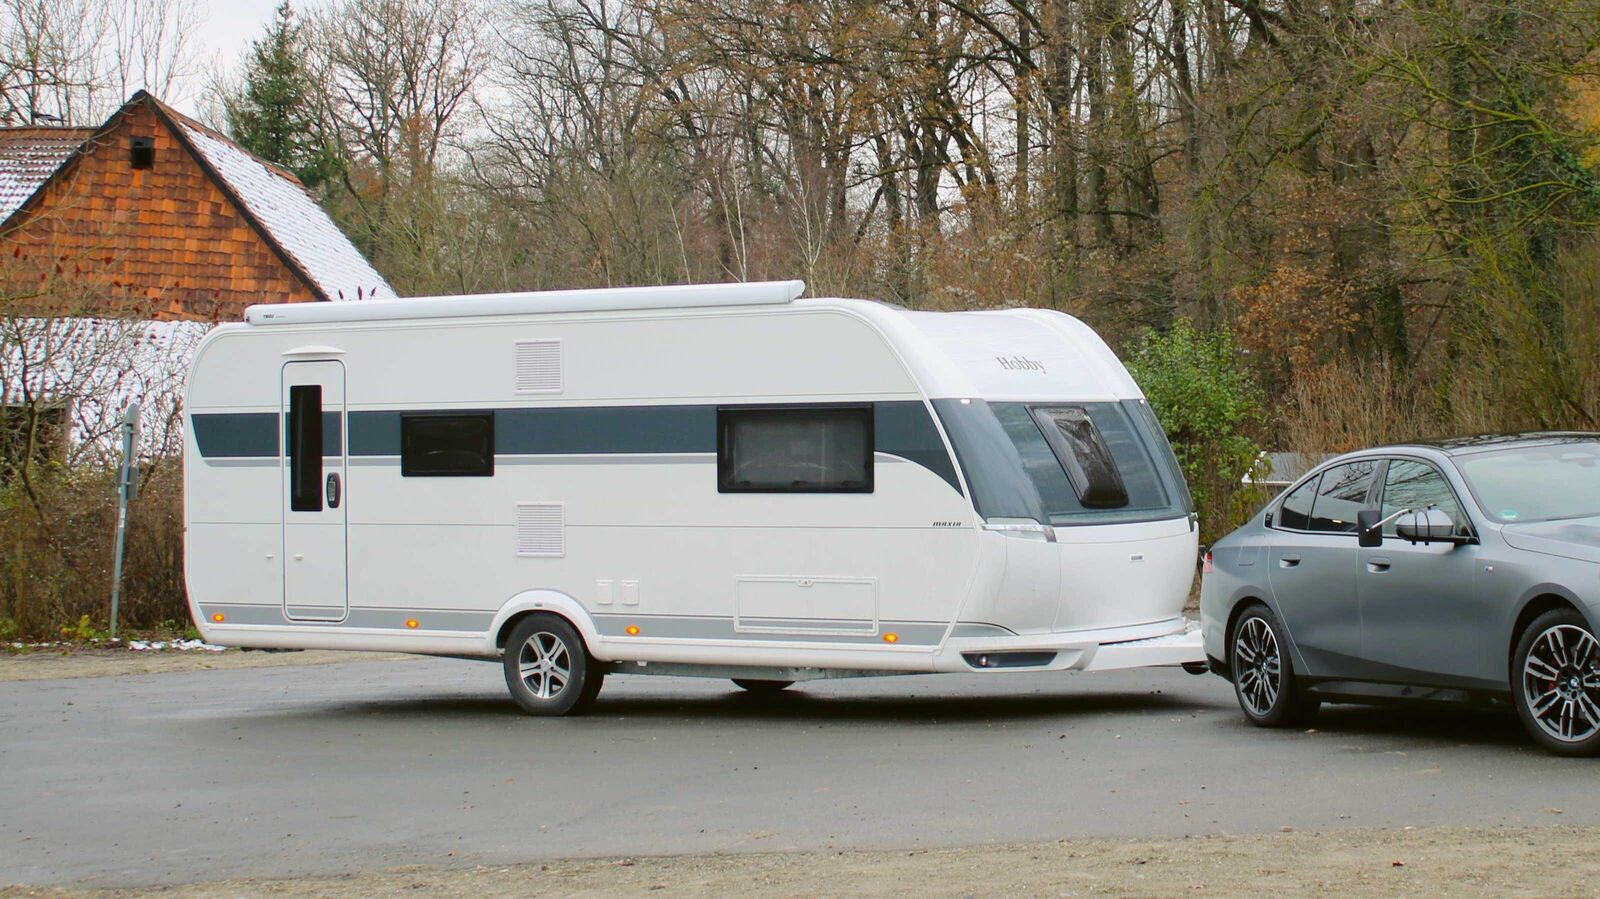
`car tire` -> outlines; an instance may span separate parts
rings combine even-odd
[[[1600,754],[1600,643],[1586,619],[1573,608],[1561,608],[1541,614],[1520,635],[1512,659],[1510,686],[1518,717],[1533,740],[1554,754],[1573,757],[1590,757]]]
[[[1241,709],[1252,725],[1271,728],[1296,726],[1305,722],[1320,708],[1320,703],[1300,696],[1287,646],[1287,635],[1280,621],[1270,608],[1258,602],[1249,605],[1241,612],[1229,636],[1228,646],[1230,674]]]
[[[588,653],[581,636],[571,624],[561,617],[547,613],[535,613],[519,621],[508,637],[503,657],[503,665],[509,693],[525,713],[538,716],[561,716],[581,710],[598,692],[604,674]]]
[[[731,681],[741,689],[755,695],[769,696],[777,694],[793,685],[794,681],[751,679],[740,679],[736,678]]]

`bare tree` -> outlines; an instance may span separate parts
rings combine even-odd
[[[0,124],[96,124],[139,87],[161,96],[180,89],[190,75],[193,55],[190,37],[201,13],[197,0],[0,0]]]

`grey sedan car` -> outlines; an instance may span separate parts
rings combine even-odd
[[[1212,670],[1231,680],[1246,718],[1263,727],[1301,723],[1324,702],[1428,701],[1512,705],[1533,739],[1557,754],[1590,756],[1600,749],[1600,495],[1600,433],[1543,433],[1390,446],[1343,455],[1316,468],[1206,553],[1201,598],[1202,633]]]

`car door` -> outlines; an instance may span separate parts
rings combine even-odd
[[[1477,595],[1474,582],[1480,547],[1443,542],[1413,544],[1397,537],[1394,521],[1384,526],[1382,546],[1362,548],[1356,576],[1362,616],[1362,653],[1369,663],[1368,680],[1467,687],[1474,673],[1485,670],[1485,654],[1491,651],[1490,638],[1499,622],[1499,612]],[[1406,509],[1438,508],[1450,515],[1462,537],[1472,535],[1471,523],[1445,475],[1432,463],[1419,458],[1389,459],[1382,486],[1381,510],[1384,518]]]
[[[1311,677],[1341,679],[1354,677],[1360,669],[1361,621],[1355,582],[1358,549],[1355,525],[1357,512],[1371,507],[1377,461],[1361,460],[1333,466],[1295,489],[1282,503],[1273,522],[1269,582],[1283,622]]]

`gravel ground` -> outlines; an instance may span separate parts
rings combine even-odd
[[[325,878],[225,881],[136,891],[0,890],[0,897],[236,897],[243,896],[314,897],[332,895],[490,897],[557,895],[566,897],[738,895],[752,897],[825,896],[1282,896],[1377,897],[1431,895],[1499,897],[1600,895],[1600,828],[1554,826],[1539,828],[1365,830],[1183,838],[1172,840],[1081,840],[922,851],[689,856],[562,862],[500,867],[410,868]]]

